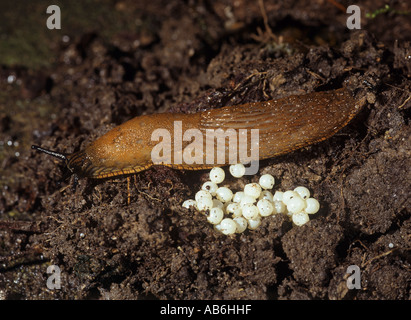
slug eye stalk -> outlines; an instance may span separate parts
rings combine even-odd
[[[69,156],[70,155],[59,152],[46,149],[36,145],[32,145],[31,148],[37,151],[39,151],[64,161],[67,163],[70,161]],[[79,176],[75,173],[74,172],[74,177],[72,185],[72,189],[74,193],[78,184]],[[72,175],[72,170],[68,165],[69,170],[70,170],[69,174],[64,175],[66,176],[61,180],[65,180],[71,173]],[[60,185],[61,181],[59,181]]]
[[[61,160],[66,161],[68,160],[66,155],[62,153],[54,151],[49,150],[35,145],[32,145],[31,148],[44,153],[52,156]]]

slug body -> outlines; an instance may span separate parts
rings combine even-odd
[[[204,153],[201,163],[186,163],[174,164],[173,160],[178,157],[177,146],[175,135],[176,123],[181,125],[181,133],[191,129],[201,131],[205,136],[208,131],[220,129],[248,130],[259,129],[258,154],[258,159],[265,159],[277,156],[329,138],[346,125],[361,109],[363,103],[356,101],[348,91],[343,89],[292,96],[280,99],[214,109],[194,114],[168,113],[145,115],[134,118],[115,128],[96,140],[83,150],[75,153],[66,155],[33,146],[34,148],[65,160],[69,169],[75,174],[96,179],[136,173],[149,168],[155,164],[166,165],[177,169],[192,170],[205,169],[229,164],[229,147],[227,142],[223,150],[226,154],[225,160],[211,164],[207,164]],[[153,139],[152,135],[158,128],[173,133],[170,143],[173,158],[168,162],[152,162],[152,151],[161,139]],[[191,141],[183,141],[179,147],[185,148]],[[205,148],[207,139],[202,142]],[[216,154],[222,151],[212,150]]]

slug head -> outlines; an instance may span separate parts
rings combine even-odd
[[[74,190],[76,186],[78,181],[79,176],[87,176],[87,171],[84,165],[87,163],[87,159],[85,156],[84,152],[78,152],[71,154],[67,154],[59,152],[46,149],[36,145],[32,145],[32,149],[39,151],[52,156],[65,162],[67,167],[74,176],[73,185]]]

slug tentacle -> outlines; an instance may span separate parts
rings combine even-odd
[[[63,153],[43,148],[36,145],[32,145],[32,149],[39,151],[52,156],[61,160],[65,161],[66,165],[71,172],[81,176],[88,176],[93,167],[91,163],[86,161],[87,159],[85,151],[81,151],[70,154]]]
[[[32,145],[32,147],[31,148],[44,153],[52,156],[61,160],[67,161],[67,156],[66,154],[55,151],[50,150],[40,147],[36,145]]]

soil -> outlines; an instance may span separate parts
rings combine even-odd
[[[404,2],[393,1],[388,10],[377,12],[386,5],[384,1],[358,1],[362,14],[360,31],[346,28],[347,14],[333,1],[263,1],[233,1],[123,0],[97,4],[102,16],[90,18],[89,24],[77,24],[76,15],[87,17],[87,6],[64,14],[62,31],[46,31],[54,36],[51,44],[39,43],[46,58],[32,60],[12,52],[13,59],[0,61],[0,299],[337,299],[356,300],[410,299],[411,260],[410,171],[411,132],[410,128],[411,90],[411,7]],[[139,115],[170,111],[191,113],[213,108],[337,88],[348,84],[352,88],[367,88],[367,104],[353,121],[330,139],[276,158],[261,161],[259,175],[270,172],[276,179],[275,190],[286,190],[301,185],[307,186],[322,205],[320,211],[304,226],[296,227],[281,214],[266,218],[258,229],[231,236],[216,233],[203,215],[180,206],[183,201],[193,196],[207,178],[207,171],[180,171],[158,166],[130,177],[130,203],[128,203],[128,177],[102,180],[81,179],[75,190],[63,162],[32,151],[31,144],[69,153],[82,149],[111,128]],[[361,289],[347,289],[347,267],[357,265],[361,272]],[[61,274],[61,288],[52,290],[46,286],[49,265],[59,266]],[[240,184],[255,181],[258,176],[240,178]],[[227,185],[234,186],[236,182],[228,178]],[[375,14],[374,18],[366,17],[366,12]]]

